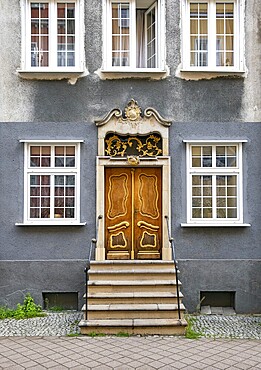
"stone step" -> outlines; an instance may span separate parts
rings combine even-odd
[[[171,318],[174,319],[178,318],[178,304],[109,304],[107,305],[88,305],[88,317],[90,320],[101,319],[136,319],[161,319],[167,319]],[[183,315],[185,308],[183,304],[181,304],[180,309]],[[83,311],[85,311],[85,304],[83,307]]]
[[[131,260],[117,261],[111,260],[109,261],[92,261],[89,272],[88,291],[88,309],[87,316],[88,320],[82,320],[80,324],[80,329],[82,334],[87,334],[93,332],[111,334],[116,334],[119,332],[125,332],[129,334],[140,334],[183,335],[185,331],[186,322],[183,318],[184,316],[185,308],[182,302],[183,295],[180,293],[181,320],[178,320],[178,312],[177,285],[179,290],[181,285],[180,280],[176,281],[176,276],[173,261],[129,261]],[[82,311],[85,312],[85,304]]]
[[[121,304],[137,303],[135,304],[143,303],[154,304],[152,303],[161,304],[166,304],[177,303],[177,294],[172,292],[133,292],[111,293],[109,292],[105,293],[101,292],[99,293],[93,293],[89,294],[88,299],[88,304],[108,304],[112,303],[117,304]],[[180,291],[179,296],[181,301],[183,297],[182,293]],[[84,297],[85,300],[85,294]]]
[[[145,260],[108,260],[104,261],[91,261],[91,270],[93,271],[108,270],[129,270],[144,269],[148,270],[150,269],[154,270],[158,269],[158,270],[162,271],[165,269],[174,269],[174,265],[173,261],[149,260],[143,261]]]
[[[172,276],[175,280],[175,269],[166,269],[162,270],[152,269],[139,269],[107,270],[102,270],[95,270],[97,271],[89,270],[89,280],[146,280],[159,280],[157,279],[165,280],[169,280]]]
[[[100,280],[94,280],[88,282],[88,291],[90,295],[92,293],[105,292],[103,293],[112,292],[116,293],[125,292],[171,292],[175,293],[176,289],[176,284],[175,280],[115,280],[106,281]],[[180,280],[178,282],[179,288],[181,285]]]
[[[81,320],[79,324],[80,328],[82,334],[101,334],[101,333],[110,335],[111,334],[123,334],[125,333],[129,335],[184,335],[187,324],[186,320],[182,319],[181,320],[175,319],[123,319],[119,320]]]

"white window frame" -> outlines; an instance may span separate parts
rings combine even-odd
[[[84,140],[20,140],[21,143],[24,143],[24,218],[22,223],[16,223],[17,226],[36,225],[61,225],[84,225],[87,223],[81,223],[80,220],[80,144]],[[30,218],[30,174],[41,175],[75,175],[75,218],[44,218],[34,219]],[[30,166],[30,146],[50,146],[54,149],[54,146],[75,146],[75,167],[57,167],[53,166],[49,167],[34,167]],[[52,189],[51,192],[51,208],[54,207],[53,201],[54,199],[54,194]],[[52,157],[52,165],[53,163],[54,157]]]
[[[243,221],[243,170],[242,151],[243,143],[248,141],[247,140],[242,140],[225,140],[221,141],[217,140],[183,140],[186,144],[186,175],[187,185],[186,189],[187,197],[187,223],[183,223],[180,225],[186,227],[189,226],[241,226],[250,226],[250,224],[245,224]],[[223,175],[237,175],[237,218],[212,218],[192,219],[192,175],[206,175],[210,176]],[[214,147],[219,146],[229,146],[231,145],[237,147],[237,167],[216,167],[215,163],[212,167],[192,167],[192,152],[191,150],[192,146],[210,146]],[[213,191],[212,196],[213,200],[215,197],[215,191],[213,183],[212,186]],[[215,208],[215,199],[212,204],[212,208]],[[212,159],[212,164],[214,163],[215,155]]]
[[[165,0],[155,0],[157,3],[156,10],[157,8],[157,51],[158,55],[157,60],[157,68],[141,68],[136,66],[136,0],[103,0],[103,63],[102,72],[165,72],[165,46],[166,42],[165,37]],[[130,66],[112,66],[112,40],[111,3],[130,3]]]
[[[30,0],[21,0],[21,21],[22,43],[21,50],[22,54],[21,63],[21,72],[75,72],[84,72],[84,0],[65,0],[66,3],[75,3],[75,66],[57,66],[57,3],[64,1],[60,0],[42,0],[38,1]],[[35,66],[31,66],[31,25],[30,4],[34,2],[48,3],[49,5],[49,67]]]
[[[244,57],[244,24],[245,0],[226,0],[222,1],[216,0],[181,0],[182,26],[182,71],[227,72],[245,72]],[[216,66],[216,31],[214,26],[216,19],[216,2],[234,3],[234,66]],[[208,26],[208,43],[209,47],[208,52],[208,66],[190,66],[190,3],[200,3],[209,3]]]

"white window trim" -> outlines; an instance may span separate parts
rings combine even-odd
[[[125,2],[122,0],[103,0],[103,65],[101,71],[103,73],[124,73],[128,74],[142,73],[146,74],[149,73],[153,74],[162,73],[166,73],[167,69],[165,62],[166,58],[166,30],[165,25],[166,21],[165,8],[165,0],[158,0],[158,15],[157,19],[158,23],[158,40],[161,40],[161,42],[158,41],[158,68],[140,68],[136,67],[136,37],[134,37],[134,41],[131,46],[131,65],[122,67],[120,66],[111,66],[111,52],[112,48],[111,37],[111,17],[109,16],[111,9],[111,3],[120,1]],[[136,28],[136,24],[135,7],[136,0],[127,0],[130,4],[130,17],[135,20],[132,22],[133,28]],[[134,30],[130,32],[135,32]]]
[[[31,41],[30,39],[31,35],[29,18],[30,20],[30,4],[34,0],[21,0],[21,68],[17,70],[20,73],[28,73],[28,72],[37,74],[42,73],[56,73],[60,74],[73,73],[83,73],[85,69],[84,54],[84,0],[66,0],[66,2],[76,2],[76,12],[75,33],[76,37],[75,52],[75,67],[59,67],[56,65],[51,65],[48,67],[31,67],[31,57],[30,53],[31,49]],[[50,44],[48,49],[51,50],[51,46],[55,45],[56,45],[56,41],[51,41],[57,38],[51,36],[49,39]],[[50,35],[52,35],[54,22],[55,22],[52,14],[52,19],[50,23]],[[61,0],[42,0],[38,2],[54,3],[55,4]],[[52,53],[57,50],[55,46],[54,46]]]
[[[182,141],[186,144],[186,200],[187,223],[181,223],[182,228],[183,227],[247,227],[252,225],[243,222],[243,170],[242,149],[243,143],[249,141],[245,139],[239,140],[186,140],[186,139]],[[218,174],[236,174],[238,177],[238,202],[237,206],[238,212],[238,220],[230,219],[210,220],[206,219],[198,220],[193,220],[191,216],[191,206],[192,198],[191,187],[191,183],[190,179],[192,174],[209,174],[213,175]],[[237,167],[233,168],[227,168],[225,167],[221,169],[217,168],[209,168],[207,167],[194,169],[191,165],[191,145],[209,145],[237,145],[238,149],[238,160]]]
[[[84,140],[30,140],[22,139],[18,141],[24,144],[24,215],[22,223],[15,223],[16,226],[82,226],[86,224],[86,222],[80,222],[80,180],[81,182],[80,173],[80,144]],[[75,174],[76,180],[76,184],[75,188],[76,192],[76,197],[75,210],[76,214],[74,219],[48,219],[30,220],[29,215],[30,210],[29,197],[29,193],[28,189],[29,185],[29,176],[34,173],[39,174]],[[75,155],[76,162],[75,167],[65,169],[63,168],[55,168],[41,167],[43,168],[30,167],[30,154],[29,149],[31,145],[75,145],[76,151],[76,157]]]
[[[245,73],[245,50],[244,46],[245,38],[244,26],[245,6],[245,0],[224,0],[224,2],[230,2],[235,4],[235,18],[234,31],[235,37],[234,62],[235,66],[215,66],[213,61],[214,64],[207,66],[190,66],[190,36],[189,32],[190,28],[189,19],[189,2],[199,2],[203,3],[206,2],[208,3],[213,1],[211,0],[182,0],[181,3],[181,38],[182,36],[181,45],[181,50],[182,60],[180,72],[196,72],[223,73]],[[209,27],[209,34],[214,34],[213,27]],[[208,18],[208,24],[210,21],[208,16]],[[214,61],[214,56],[211,57]]]

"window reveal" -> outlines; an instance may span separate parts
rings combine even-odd
[[[155,1],[147,0],[142,4],[139,0],[121,1],[107,0],[108,23],[105,32],[107,39],[106,47],[107,47],[106,63],[108,67],[154,68],[161,68],[159,39],[160,29],[160,5],[161,1]],[[164,39],[162,35],[161,42]]]

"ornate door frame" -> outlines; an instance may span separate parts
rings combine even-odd
[[[98,155],[96,159],[96,215],[101,217],[98,232],[98,236],[96,248],[95,259],[101,261],[105,260],[105,222],[104,218],[105,210],[105,167],[130,167],[134,165],[138,167],[162,167],[162,260],[168,260],[172,259],[168,236],[168,232],[165,219],[167,215],[170,220],[171,194],[171,172],[169,152],[169,144],[168,133],[171,122],[162,118],[156,110],[152,108],[145,109],[143,115],[141,109],[136,102],[132,99],[125,109],[124,113],[119,109],[114,109],[103,118],[95,121],[98,131]],[[160,135],[162,139],[162,155],[158,156],[129,157],[123,155],[119,157],[105,156],[105,138],[108,133],[116,133],[120,135],[147,135],[151,133],[156,133]]]

